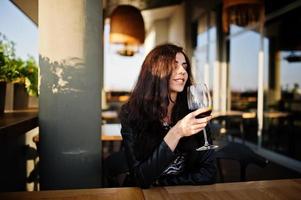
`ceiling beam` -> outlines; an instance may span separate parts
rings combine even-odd
[[[38,25],[38,0],[10,0],[13,4],[29,18],[34,24]]]

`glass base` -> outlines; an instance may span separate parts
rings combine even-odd
[[[216,145],[206,145],[208,146],[203,146],[196,149],[196,151],[202,151],[211,149],[215,149],[219,147]]]

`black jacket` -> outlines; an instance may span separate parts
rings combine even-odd
[[[156,140],[148,140],[151,142],[155,143],[154,148],[150,149],[141,147],[139,151],[135,146],[140,142],[136,135],[135,131],[126,121],[128,120],[121,120],[122,127],[121,131],[128,163],[130,170],[130,174],[135,186],[139,186],[143,188],[147,188],[151,186],[162,185],[160,186],[171,185],[190,185],[209,184],[215,182],[216,172],[214,150],[200,151],[194,150],[204,144],[203,135],[199,133],[193,136],[182,138],[174,152],[173,153],[163,139],[168,130],[164,129],[162,125],[155,124],[147,128],[143,131],[145,135],[153,136],[158,135],[158,131],[162,136]],[[174,175],[166,175],[162,176],[163,171],[174,161],[177,156],[181,152],[185,152],[185,165],[184,169],[180,174]],[[207,134],[211,129],[206,128]],[[209,133],[208,136],[211,144],[211,138]]]

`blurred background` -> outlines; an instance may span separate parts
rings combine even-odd
[[[301,88],[301,0],[276,1],[260,0],[150,0],[104,0],[99,2],[102,6],[101,42],[100,71],[100,84],[97,89],[101,98],[101,114],[102,136],[108,135],[108,139],[102,139],[101,150],[103,159],[123,148],[118,115],[121,105],[127,101],[136,82],[141,65],[148,52],[158,44],[170,42],[183,47],[191,60],[193,74],[197,82],[204,82],[208,84],[213,98],[213,116],[212,125],[215,142],[222,148],[232,142],[246,146],[270,163],[263,169],[251,164],[247,172],[247,180],[255,180],[300,177],[301,165]],[[45,60],[38,48],[40,10],[39,0],[1,0],[0,5],[0,62],[1,66],[0,79],[1,92],[6,91],[2,96],[4,114],[27,110],[35,113],[45,111],[44,106],[43,90],[39,91],[39,77],[45,75],[39,67]],[[57,76],[52,87],[52,93],[61,92],[71,81],[70,74],[64,72],[64,63],[56,63],[48,60]],[[235,181],[240,179],[236,173],[240,167],[231,161],[223,161],[223,167],[219,173],[223,173],[226,179],[219,177],[218,181]],[[26,133],[26,144],[36,149],[36,142],[32,138],[40,133],[38,127]],[[33,164],[27,163],[27,177],[36,166],[39,160],[34,159]],[[46,122],[48,118],[40,114],[40,123]],[[52,134],[57,130],[46,127],[43,132],[51,130]],[[4,115],[0,115],[0,120],[4,120]],[[22,91],[18,92],[20,86]]]

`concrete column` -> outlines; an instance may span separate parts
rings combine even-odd
[[[39,61],[41,78],[39,103],[40,143],[41,147],[40,164],[40,182],[42,190],[57,189],[82,188],[101,187],[101,143],[100,139],[101,121],[101,107],[102,61],[102,10],[101,1],[97,0],[53,0],[49,1],[43,0],[39,2]]]
[[[185,49],[186,49],[185,36],[185,10],[183,2],[182,4],[178,6],[170,18],[169,25],[169,33],[168,38],[169,42],[173,43],[182,47]]]
[[[214,109],[216,110],[224,112],[231,109],[231,92],[229,74],[230,67],[229,62],[229,47],[230,45],[229,40],[226,39],[227,33],[224,33],[222,29],[222,15],[221,6],[219,6],[217,12],[216,10],[217,16],[216,15],[217,39],[217,50],[216,52],[217,56],[217,60],[216,75],[214,84],[215,84],[214,88],[218,89],[219,90],[215,91],[214,98],[215,98],[214,103],[217,107]]]
[[[281,61],[281,54],[279,50],[278,49],[278,45],[275,39],[270,39],[269,48],[269,92],[268,101],[269,105],[273,105],[277,103],[281,98],[281,83],[280,79]]]
[[[162,19],[154,21],[153,26],[153,27],[155,30],[156,35],[155,40],[155,44],[158,45],[163,44],[168,42],[169,23],[169,18],[164,18],[166,19]]]
[[[217,61],[214,62],[213,77],[213,108],[215,111],[219,111],[220,109],[220,84],[221,78],[220,74],[221,64]]]
[[[193,26],[192,15],[193,2],[191,1],[186,1],[184,2],[184,6],[185,24],[184,22],[185,30],[185,50],[188,57],[191,58],[193,57],[193,51],[195,47],[193,47],[192,40],[193,39],[196,41],[196,39],[197,38],[192,38],[192,31],[197,31],[197,25],[195,26],[196,28],[196,30],[192,30]]]
[[[281,99],[281,53],[279,49],[275,54],[275,63],[274,76],[273,80],[274,78],[274,92],[275,90],[274,97],[276,102],[279,102]]]

